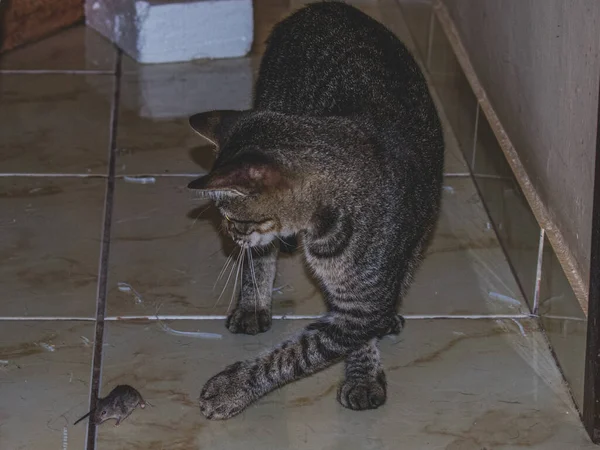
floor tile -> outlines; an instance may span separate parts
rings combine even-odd
[[[388,403],[378,410],[358,413],[343,409],[335,400],[335,393],[342,367],[337,366],[304,380],[284,387],[262,399],[239,416],[228,421],[209,422],[200,415],[196,400],[203,383],[222,368],[236,360],[249,358],[296,332],[304,324],[299,321],[276,321],[272,331],[255,337],[224,334],[222,340],[208,340],[167,334],[155,323],[110,323],[107,330],[107,345],[103,367],[103,390],[108,391],[116,384],[127,383],[136,387],[154,407],[138,410],[118,428],[105,424],[99,428],[98,449],[174,449],[205,448],[234,450],[267,448],[286,449],[397,449],[399,440],[406,449],[508,449],[527,448],[553,450],[594,448],[588,441],[543,338],[532,323],[446,320],[442,321],[410,321],[398,341],[384,340],[381,346],[388,382]],[[213,321],[193,322],[178,321],[167,323],[172,329],[222,333],[222,325]]]
[[[112,43],[85,25],[78,25],[61,31],[42,40],[16,49],[0,56],[0,70],[49,70],[64,71],[77,70],[114,71],[116,50]]]
[[[196,113],[218,109],[244,110],[251,106],[253,82],[253,67],[250,58],[237,59],[205,61],[180,64],[141,66],[134,72],[123,75],[121,87],[121,95],[117,141],[118,155],[116,169],[119,174],[144,173],[192,173],[205,171],[210,168],[214,146],[189,128],[188,117]]]
[[[469,174],[469,169],[465,160],[459,143],[451,126],[439,97],[434,89],[430,88],[431,95],[437,109],[439,118],[443,127],[445,150],[444,173],[447,174]]]
[[[0,448],[11,450],[83,449],[86,431],[85,425],[73,426],[74,421],[87,412],[89,401],[89,388],[94,330],[93,322],[44,322],[4,322],[0,323],[0,417]]]
[[[215,286],[217,278],[229,255],[236,249],[228,237],[217,233],[221,219],[216,210],[205,201],[196,199],[185,187],[189,179],[176,177],[162,178],[158,177],[155,184],[146,185],[132,184],[122,180],[117,181],[115,208],[111,244],[108,310],[109,315],[154,315],[158,309],[161,314],[225,314],[229,307],[233,282],[232,277],[223,297],[219,299],[227,275]],[[319,314],[323,308],[320,295],[303,266],[301,253],[293,256],[282,255],[275,284],[273,314]],[[130,285],[133,290],[129,291],[122,286],[119,291],[119,283]]]
[[[108,310],[110,315],[155,315],[158,309],[161,314],[205,315],[225,314],[229,307],[233,279],[219,301],[224,282],[215,283],[227,257],[235,248],[226,236],[218,234],[220,218],[216,210],[204,201],[197,200],[185,187],[189,179],[176,177],[156,178],[155,184],[134,184],[118,180],[112,234]],[[470,178],[448,178],[444,193],[443,211],[437,233],[424,264],[418,273],[403,309],[404,314],[518,314],[527,310]],[[274,314],[321,314],[324,310],[321,293],[305,268],[300,252],[292,256],[282,255],[279,261],[273,307]],[[126,283],[132,290],[122,287],[119,291],[119,283]]]
[[[432,0],[399,0],[398,3],[404,16],[415,46],[416,52],[422,61],[427,61],[431,21],[432,19]]]
[[[544,243],[544,248],[540,289],[540,303],[539,312],[544,329],[565,377],[568,382],[576,403],[582,409],[584,396],[584,380],[587,330],[587,320],[555,254],[550,242],[546,239]]]
[[[433,86],[439,97],[443,106],[445,114],[448,119],[465,158],[469,162],[472,158],[477,108],[477,100],[458,62],[439,22],[436,18],[432,23],[432,41],[428,69]]]
[[[516,314],[527,313],[528,309],[521,295],[482,203],[470,178],[446,178],[444,187],[441,216],[434,239],[409,291],[402,310],[406,314],[464,315],[469,314]]]
[[[0,196],[2,207],[0,215],[0,281],[2,300],[0,304],[0,316],[80,316],[95,317],[96,286],[104,205],[105,183],[103,179],[0,177]]]
[[[2,126],[0,133],[0,170],[5,173],[106,173],[110,128],[110,115],[113,93],[113,77],[101,75],[92,76],[80,75],[6,75],[0,75],[0,122]]]
[[[478,122],[477,139],[473,167],[474,179],[484,202],[497,231],[501,242],[530,307],[533,311],[540,235],[540,228],[534,215],[517,182],[498,142],[485,117],[481,115]]]

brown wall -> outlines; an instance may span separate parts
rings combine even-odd
[[[512,142],[515,146],[542,200],[546,205],[576,258],[585,282],[589,277],[593,177],[600,68],[600,0],[444,0],[457,27],[475,70]]]

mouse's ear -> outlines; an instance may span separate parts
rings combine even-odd
[[[244,112],[245,111],[227,110],[216,110],[195,114],[189,118],[189,123],[192,129],[199,134],[212,143],[218,146],[221,139]]]

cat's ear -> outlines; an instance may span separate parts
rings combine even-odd
[[[233,161],[214,170],[209,174],[193,181],[188,184],[188,188],[199,191],[204,196],[214,199],[237,197],[263,193],[267,191],[284,188],[288,183],[289,177],[284,176],[282,169],[275,163],[257,155],[243,155]]]
[[[224,135],[227,131],[237,120],[244,111],[226,110],[216,110],[195,114],[189,118],[189,123],[192,129],[199,134],[217,146],[219,142],[220,136]]]

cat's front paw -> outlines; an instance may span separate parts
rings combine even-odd
[[[362,410],[375,409],[383,405],[386,400],[386,381],[385,374],[382,370],[376,378],[348,378],[342,382],[338,390],[337,397],[339,403],[346,408],[354,410]]]
[[[238,307],[227,317],[226,326],[232,334],[243,334],[254,335],[268,331],[270,329],[272,321],[272,315],[270,310],[260,309],[245,309]]]
[[[202,414],[209,419],[214,420],[222,420],[230,418],[240,413],[251,403],[257,398],[248,385],[250,364],[243,362],[238,362],[231,365],[221,372],[213,377],[206,383],[201,392],[199,400],[200,409]]]
[[[403,330],[405,326],[405,321],[404,317],[398,314],[394,316],[392,320],[392,324],[390,329],[388,335],[399,335]]]

